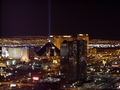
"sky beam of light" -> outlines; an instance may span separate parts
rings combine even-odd
[[[51,2],[50,4],[51,0],[49,0],[48,3],[48,35],[50,39],[50,30],[51,26],[50,28],[51,24],[50,21],[52,20],[50,19],[51,17],[50,18],[51,14],[51,10],[50,12],[51,8],[51,4],[50,6]]]

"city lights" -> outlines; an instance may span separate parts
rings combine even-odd
[[[34,75],[33,80],[39,80],[39,77],[35,76]]]
[[[119,71],[120,64],[119,59],[120,61],[120,52],[119,47],[120,45],[118,41],[100,40],[89,40],[88,34],[78,34],[76,38],[71,37],[73,36],[67,35],[58,36],[56,35],[52,35],[48,38],[49,37],[44,37],[38,38],[40,37],[35,37],[30,38],[30,41],[28,38],[21,41],[20,40],[22,39],[16,39],[15,41],[12,37],[12,40],[8,39],[8,41],[4,39],[3,42],[1,50],[1,61],[5,62],[10,71],[14,71],[14,73],[10,72],[4,74],[5,78],[11,76],[15,74],[15,75],[14,79],[18,77],[22,79],[15,80],[18,84],[20,81],[20,85],[27,83],[38,84],[38,83],[42,84],[46,82],[53,83],[62,83],[58,85],[62,86],[62,88],[67,89],[79,88],[80,90],[79,86],[82,84],[90,83],[92,87],[89,87],[90,85],[86,85],[85,88],[93,88],[94,85],[100,88],[99,85],[95,84],[99,81],[103,83],[103,77],[111,79],[111,77],[105,76],[106,74],[112,76],[110,75],[114,75],[114,77],[119,76],[120,70]],[[104,83],[109,83],[109,88],[113,88],[114,86],[113,87],[109,81],[108,80]],[[20,74],[23,72],[27,74],[22,75],[22,78]],[[2,72],[3,70],[2,68],[0,71]],[[34,73],[32,72],[37,72],[38,73]],[[13,82],[13,80],[10,81]]]

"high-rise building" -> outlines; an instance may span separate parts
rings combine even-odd
[[[87,48],[86,44],[87,44],[85,40],[80,40],[66,41],[66,40],[62,42],[61,45],[60,59],[61,59],[61,83],[64,84],[71,84],[77,81],[82,82],[86,81],[86,60],[87,52]]]
[[[60,44],[65,40],[70,41],[74,40],[73,39],[72,35],[51,35],[50,38],[52,43],[59,49],[60,49]]]
[[[87,34],[77,34],[77,40],[86,40],[87,42],[87,54],[89,51],[89,35]]]
[[[30,60],[34,60],[35,52],[34,47],[29,47],[29,58]]]
[[[77,37],[73,37],[72,35],[51,35],[50,38],[51,42],[58,48],[60,49],[60,47],[61,43],[65,40],[69,41],[78,40],[83,40],[87,41],[87,52],[88,54],[89,46],[88,48],[89,42],[89,35],[87,34],[77,34]]]
[[[2,57],[2,47],[0,47],[0,60]]]

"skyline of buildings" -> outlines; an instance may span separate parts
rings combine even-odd
[[[91,46],[94,47],[119,47],[120,45],[120,41],[118,40],[110,40],[94,39],[90,39],[89,35],[87,34],[77,34],[76,37],[75,37],[71,35],[50,35],[50,37],[46,36],[17,36],[9,38],[0,38],[0,46],[42,46],[49,41],[53,42],[60,50],[60,44],[63,40],[67,40],[69,41],[77,39],[80,40],[80,39],[88,41],[87,42],[87,46],[88,44],[90,48]]]
[[[41,37],[44,42],[48,42],[43,44],[46,44],[42,46],[37,50],[43,54],[39,53],[39,55],[35,54],[36,53],[34,49],[35,49],[36,46],[31,46],[30,40],[35,42],[36,41],[32,39],[34,38],[29,38],[27,37],[23,39],[23,38],[16,39],[15,42],[13,38],[13,42],[11,39],[11,42],[19,44],[19,42],[18,40],[21,40],[21,44],[22,46],[2,46],[2,50],[3,52],[5,48],[5,52],[7,51],[9,55],[3,59],[4,58],[2,58],[4,54],[2,51],[2,54],[1,61],[7,65],[9,67],[13,65],[17,67],[16,65],[20,63],[20,64],[23,63],[23,64],[31,62],[29,61],[36,62],[40,62],[44,71],[49,72],[49,74],[48,76],[53,74],[61,76],[60,77],[60,85],[64,87],[63,88],[67,87],[64,85],[71,85],[69,86],[70,88],[72,84],[74,86],[78,86],[84,83],[86,83],[88,77],[88,73],[87,69],[89,65],[88,62],[93,62],[92,59],[94,56],[94,62],[97,61],[99,61],[99,65],[102,60],[106,60],[106,63],[109,59],[107,57],[110,56],[114,59],[114,58],[117,58],[112,56],[113,54],[115,57],[115,52],[117,57],[117,55],[120,55],[120,54],[113,51],[112,50],[112,54],[109,50],[109,53],[105,51],[101,53],[99,52],[93,54],[95,52],[90,52],[90,54],[92,54],[90,57],[87,56],[89,47],[88,47],[90,43],[87,42],[89,42],[89,38],[88,35],[79,34],[78,33],[77,38],[73,38],[70,36],[51,36],[49,39],[44,37]],[[55,45],[59,48],[60,45],[60,51],[58,48],[59,51],[57,55],[57,50],[55,49]],[[39,42],[39,39],[41,38],[37,37],[38,42],[37,46],[41,40]],[[22,40],[26,40],[24,41],[24,45],[22,45]],[[106,42],[104,43],[108,45],[108,42],[104,41]],[[104,54],[108,56],[106,57],[102,54]],[[25,42],[25,41],[29,41],[29,43],[27,42]],[[91,72],[90,74],[92,74],[92,69]],[[8,41],[6,40],[5,40],[6,42]],[[96,39],[94,42],[96,41],[97,43]],[[101,42],[98,43],[101,44]],[[45,62],[47,63],[42,63]],[[10,44],[12,45],[12,43]],[[102,45],[104,45],[103,43]],[[43,50],[41,50],[42,48]],[[45,51],[43,52],[41,51]],[[34,68],[36,68],[35,66]]]
[[[104,40],[100,40],[94,39],[90,40],[88,34],[77,34],[76,37],[74,37],[71,35],[50,35],[50,37],[46,36],[29,36],[21,37],[17,36],[12,38],[4,38],[0,39],[0,54],[1,52],[4,57],[4,52],[6,52],[5,57],[7,54],[7,53],[11,55],[10,59],[11,57],[12,59],[12,53],[14,53],[16,56],[17,54],[15,54],[17,51],[20,53],[20,52],[22,53],[18,56],[15,57],[21,57],[21,55],[25,56],[22,54],[25,53],[26,51],[26,53],[25,57],[22,58],[25,59],[26,57],[27,61],[29,57],[29,59],[34,59],[35,56],[38,56],[34,54],[34,52],[38,52],[41,48],[45,46],[46,43],[51,42],[60,50],[61,50],[60,46],[61,44],[64,40],[68,41],[79,40],[85,40],[87,44],[86,43],[87,50],[87,54],[92,53],[90,52],[95,53],[97,52],[97,48],[119,48],[120,46],[120,41]],[[24,48],[28,48],[27,51],[23,50]],[[2,50],[7,49],[4,51]],[[52,51],[54,51],[53,49]]]

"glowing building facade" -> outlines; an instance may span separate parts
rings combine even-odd
[[[23,47],[12,47],[8,46],[10,47],[6,46],[3,46],[2,49],[2,55],[1,55],[3,59],[9,59],[14,60],[12,59],[19,60],[27,62],[31,59],[33,59],[34,55],[34,48],[28,47],[29,46]]]
[[[64,40],[71,41],[73,40],[73,37],[70,35],[60,35],[62,36],[58,35],[51,35],[50,38],[52,43],[59,49],[60,49],[60,45]]]

